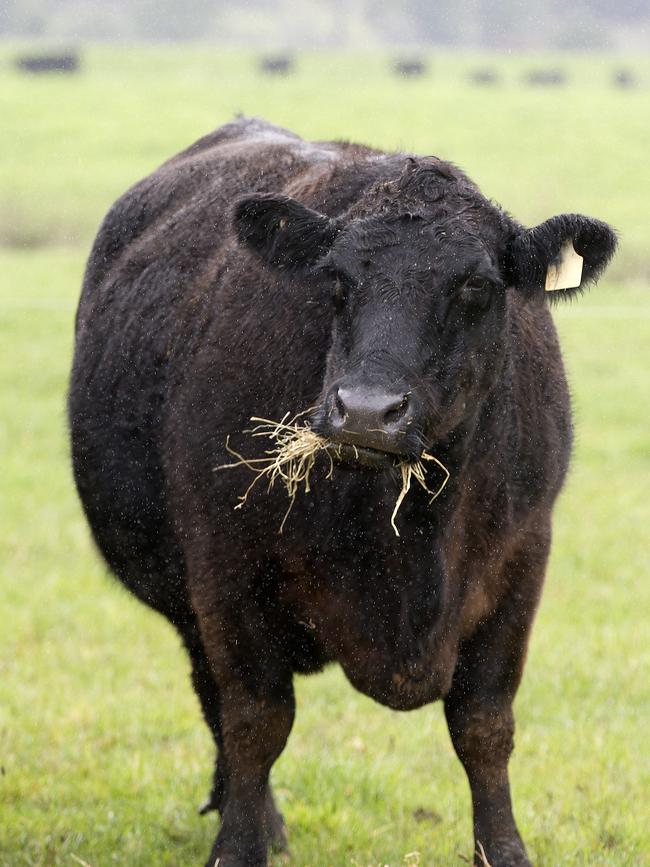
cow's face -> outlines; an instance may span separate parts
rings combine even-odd
[[[335,315],[321,407],[315,418],[316,431],[350,447],[349,451],[367,463],[391,462],[391,453],[412,458],[459,426],[491,387],[502,362],[505,325],[505,287],[493,241],[456,219],[438,223],[408,216],[391,221],[373,217],[354,222],[344,229],[318,267],[331,277]]]
[[[472,422],[502,372],[508,333],[508,293],[534,303],[543,303],[545,273],[568,239],[584,258],[583,283],[598,276],[614,250],[615,237],[607,225],[575,214],[556,217],[531,230],[525,230],[483,197],[462,174],[435,161],[408,161],[401,178],[375,186],[344,218],[332,220],[289,199],[270,196],[251,197],[240,203],[235,216],[240,237],[274,266],[326,284],[330,290],[333,313],[332,339],[320,403],[312,419],[315,430],[340,445],[342,455],[373,467],[393,464],[396,455],[413,461],[426,449]]]

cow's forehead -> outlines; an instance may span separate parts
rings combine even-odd
[[[494,220],[468,219],[466,215],[447,216],[436,219],[384,219],[377,217],[355,221],[340,233],[328,257],[333,265],[347,271],[354,276],[361,271],[370,272],[402,267],[407,264],[422,268],[432,268],[446,262],[494,260],[501,233]]]

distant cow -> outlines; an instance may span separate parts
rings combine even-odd
[[[267,846],[284,844],[283,823],[272,798],[269,775],[289,736],[294,717],[293,677],[337,661],[354,687],[390,708],[407,711],[442,698],[452,741],[470,780],[476,837],[493,867],[521,867],[529,863],[512,815],[507,767],[513,744],[513,702],[544,577],[551,539],[551,510],[568,468],[572,427],[568,392],[545,287],[546,271],[564,257],[569,241],[584,260],[580,288],[553,291],[552,299],[575,296],[601,273],[615,249],[615,236],[605,223],[573,213],[527,229],[489,200],[461,170],[438,158],[384,152],[343,142],[309,142],[262,121],[239,119],[206,136],[129,190],[108,212],[90,255],[79,305],[69,407],[74,475],[95,540],[114,573],[139,598],[168,618],[179,631],[191,659],[193,683],[219,751],[208,808],[219,809],[222,821],[208,864],[223,867],[267,864]],[[299,496],[279,535],[287,491],[259,485],[241,509],[232,509],[251,480],[247,468],[214,471],[232,459],[225,445],[253,459],[269,445],[247,434],[252,415],[274,420],[304,409],[312,430],[332,444],[314,468],[309,495]],[[425,451],[441,459],[451,478],[435,503],[418,485],[401,504],[398,538],[389,526],[397,493],[396,464],[417,461]]]
[[[638,86],[638,81],[636,75],[630,69],[620,68],[615,71],[613,77],[613,82],[615,86],[621,89],[632,89]]]
[[[20,70],[32,73],[62,73],[60,72],[72,73],[78,71],[80,66],[79,56],[75,53],[70,52],[59,54],[44,54],[23,56],[17,59],[15,63]]]
[[[260,71],[266,74],[277,75],[287,75],[292,71],[294,63],[290,56],[282,55],[270,56],[261,58],[259,62],[259,67]]]
[[[409,59],[401,59],[396,61],[393,65],[394,72],[398,75],[404,77],[419,77],[425,75],[427,71],[427,65],[423,60],[413,58]]]

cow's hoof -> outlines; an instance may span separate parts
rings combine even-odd
[[[266,810],[265,823],[267,843],[274,853],[288,852],[288,844],[283,816],[276,808],[272,798],[267,801]],[[220,805],[212,795],[199,807],[198,813],[202,816],[214,811],[219,811]],[[220,863],[219,867],[223,867]]]
[[[206,863],[205,867],[267,867],[267,859],[256,856],[249,857],[221,852],[213,850],[212,854]]]
[[[531,863],[527,856],[523,843],[518,839],[501,843],[492,847],[486,851],[482,846],[477,846],[475,853],[474,863],[475,867],[509,867],[532,867]]]
[[[210,856],[204,867],[268,867],[266,846],[253,844],[247,845],[242,845],[243,841],[240,837],[237,843],[232,837],[223,836],[221,832],[213,846]]]
[[[476,856],[474,862],[475,867],[486,867],[487,864],[490,867],[532,867],[530,860],[525,856],[513,858],[503,858],[498,856],[495,858],[484,859],[480,856]]]

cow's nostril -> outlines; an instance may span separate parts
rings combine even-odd
[[[398,422],[403,417],[407,410],[409,405],[409,393],[405,393],[399,401],[395,401],[392,405],[388,407],[384,415],[383,420],[385,424],[392,424]]]

